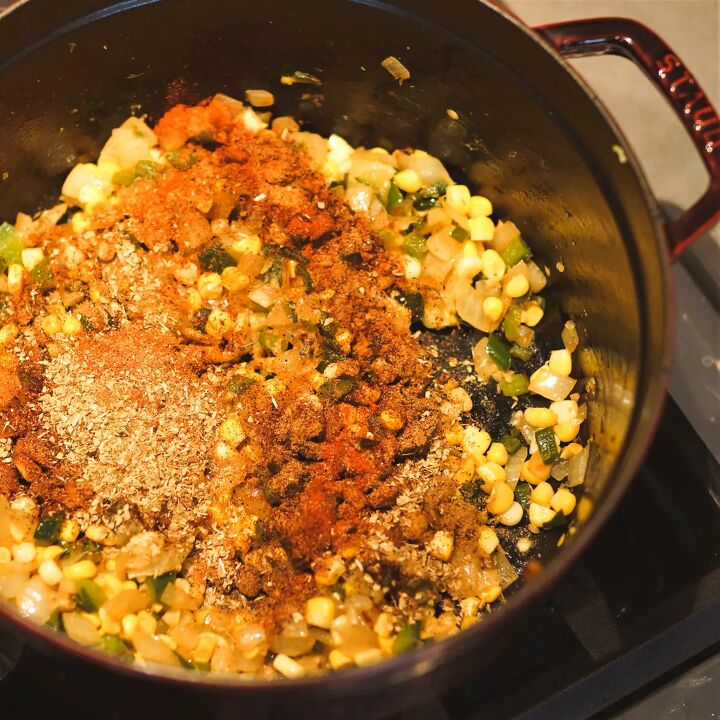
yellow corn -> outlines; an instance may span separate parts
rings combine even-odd
[[[201,297],[205,300],[219,299],[222,295],[223,287],[222,277],[217,273],[211,272],[207,272],[200,275],[197,282],[197,289]]]
[[[491,201],[487,198],[483,196],[472,196],[470,200],[470,209],[469,213],[471,218],[483,217],[491,215],[493,211],[493,207]]]
[[[399,189],[404,192],[413,193],[417,192],[421,189],[422,185],[420,177],[416,171],[412,169],[408,169],[398,172],[394,177],[395,182]]]
[[[510,278],[505,285],[504,291],[507,296],[513,298],[518,298],[527,294],[529,290],[529,280],[522,274],[517,274]]]
[[[496,481],[492,488],[491,494],[487,504],[487,511],[494,515],[500,515],[506,512],[511,506],[514,500],[514,495],[513,491],[508,484],[503,481]]]

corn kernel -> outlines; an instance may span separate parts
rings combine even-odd
[[[459,486],[463,485],[473,479],[475,474],[476,464],[471,457],[466,457],[461,462],[453,477],[456,484]]]
[[[0,564],[4,563],[8,563],[11,561],[12,557],[10,550],[6,547],[0,545]]]
[[[513,501],[509,509],[497,517],[500,523],[506,526],[511,527],[519,524],[523,516],[523,508],[517,501]]]
[[[230,314],[225,311],[217,309],[213,309],[207,319],[205,326],[205,331],[210,337],[217,338],[221,338],[234,329],[234,322]]]
[[[441,530],[436,532],[432,539],[428,545],[428,550],[431,555],[437,559],[443,561],[449,560],[452,555],[454,548],[454,535],[450,532],[445,530]]]
[[[478,544],[481,551],[490,556],[497,548],[499,544],[499,540],[497,534],[494,529],[486,525],[484,525],[479,527],[478,540]]]
[[[328,661],[331,668],[337,670],[352,665],[352,659],[339,650],[333,648],[328,655]]]
[[[89,218],[82,212],[77,212],[72,216],[71,220],[71,224],[72,228],[75,233],[79,233],[83,232],[89,228],[91,223]]]
[[[561,442],[570,442],[576,438],[579,432],[580,426],[578,422],[574,422],[559,423],[553,427],[557,438]]]
[[[149,635],[155,634],[157,627],[157,620],[151,613],[146,610],[142,610],[137,613],[137,628]]]
[[[38,553],[39,557],[42,550],[42,560],[54,560],[61,556],[66,551],[60,546],[56,545],[53,545],[42,548],[37,548]]]
[[[534,502],[545,507],[550,507],[551,501],[554,495],[554,491],[551,485],[547,481],[543,481],[534,487],[530,495],[531,502]]]
[[[354,654],[353,659],[356,665],[360,667],[366,667],[377,663],[383,660],[383,656],[382,651],[378,648],[370,648],[372,649],[363,650]]]
[[[495,463],[498,465],[503,466],[507,463],[509,458],[507,450],[502,443],[494,442],[487,451],[487,458],[489,462]]]
[[[392,635],[394,627],[394,620],[392,614],[385,612],[381,612],[378,616],[373,627],[374,632],[380,637],[386,638]]]
[[[19,332],[18,326],[11,322],[4,324],[0,330],[0,347],[7,347],[13,343]]]
[[[421,189],[422,185],[420,177],[416,171],[412,169],[408,169],[398,172],[394,177],[395,182],[399,189],[404,192],[413,193],[417,192]]]
[[[572,358],[570,352],[564,348],[560,350],[555,350],[551,352],[549,362],[548,364],[550,371],[557,375],[568,377],[572,371]]]
[[[560,457],[563,459],[568,459],[568,460],[582,452],[583,448],[580,444],[576,443],[571,443],[560,451]]]
[[[455,446],[463,444],[464,432],[462,425],[456,424],[447,430],[446,430],[444,435],[445,441],[448,445]]]
[[[487,462],[476,469],[477,475],[483,482],[483,490],[490,492],[496,482],[504,482],[506,478],[506,473],[503,467],[494,462]]]
[[[71,336],[76,336],[82,332],[82,327],[81,323],[79,319],[69,314],[64,320],[62,324],[62,331],[64,335]]]
[[[477,462],[479,457],[484,455],[490,446],[492,441],[490,435],[485,431],[472,426],[466,426],[463,432],[463,440],[464,448],[473,459]]]
[[[180,624],[181,616],[181,611],[177,609],[169,610],[163,614],[162,619],[169,627],[174,627]]]
[[[247,288],[250,283],[250,279],[246,274],[242,272],[236,267],[226,267],[221,274],[223,284],[226,289],[231,292],[235,292]]]
[[[504,305],[501,299],[493,296],[488,296],[483,300],[482,307],[484,313],[486,317],[490,322],[495,323],[502,317],[504,309]]]
[[[305,620],[309,625],[325,629],[330,629],[335,615],[335,603],[330,597],[313,597],[307,601],[305,609]]]
[[[335,556],[323,557],[316,560],[314,566],[314,575],[317,585],[326,586],[334,585],[346,570],[346,566],[342,559]]]
[[[251,235],[241,237],[232,242],[230,249],[230,254],[236,258],[245,254],[260,254],[262,251],[262,242],[258,235]]]
[[[404,425],[404,420],[395,413],[384,409],[380,414],[380,421],[385,428],[394,432],[400,430]]]
[[[477,597],[468,597],[461,599],[460,604],[462,613],[465,618],[474,617],[477,615],[482,605],[482,601]]]
[[[138,627],[138,620],[137,615],[133,614],[126,614],[121,621],[121,630],[122,636],[128,639],[134,634]]]
[[[534,525],[539,528],[543,527],[547,523],[551,521],[556,516],[556,511],[547,507],[545,507],[532,501],[529,506],[528,515],[530,522]]]
[[[207,272],[200,275],[197,282],[197,289],[203,299],[208,300],[218,299],[222,296],[223,286],[222,277],[217,273],[211,272]]]
[[[63,320],[55,314],[49,314],[41,319],[40,324],[41,329],[47,336],[53,336],[61,332],[63,327]]]
[[[59,538],[62,542],[69,543],[74,542],[77,538],[80,531],[80,527],[77,521],[70,517],[69,519],[65,520],[60,529]]]
[[[499,585],[491,585],[484,589],[480,594],[480,599],[485,603],[492,603],[500,597],[502,590]]]
[[[205,663],[210,662],[211,659],[217,645],[217,636],[210,633],[202,633],[197,645],[191,653],[191,658],[194,662]]]
[[[481,257],[483,266],[483,273],[490,281],[500,281],[503,277],[506,271],[506,265],[498,252],[492,249],[488,249],[483,252]]]
[[[451,185],[447,187],[446,194],[446,200],[448,207],[464,214],[470,213],[471,199],[470,189],[464,185]]]
[[[109,616],[104,607],[99,607],[98,614],[101,623],[100,628],[101,634],[105,634],[118,635],[121,631],[121,623]]]
[[[195,288],[191,288],[187,294],[187,301],[188,307],[191,312],[196,312],[202,308],[203,304],[203,299],[199,291]]]
[[[455,273],[458,277],[469,281],[482,271],[482,260],[478,257],[473,257],[463,256],[455,263]]]
[[[526,553],[530,550],[532,546],[532,542],[530,538],[525,537],[517,540],[516,545],[517,550],[522,553]]]
[[[555,425],[558,421],[557,417],[553,411],[547,408],[537,407],[526,408],[524,416],[526,422],[533,427],[542,429]]]
[[[459,407],[462,412],[470,412],[472,409],[472,400],[466,390],[461,387],[455,387],[446,394],[450,403]]]
[[[21,251],[21,261],[24,268],[30,271],[36,267],[44,258],[44,254],[42,248],[26,248]]]
[[[91,560],[81,560],[71,565],[67,566],[62,570],[65,578],[73,580],[89,579],[93,577],[97,574],[97,567]]]
[[[241,424],[239,420],[235,417],[229,417],[222,422],[219,429],[219,435],[222,440],[230,445],[234,448],[241,444],[246,436]]]
[[[8,291],[12,294],[17,294],[22,290],[23,284],[23,265],[14,263],[9,265],[7,272],[7,277]]]
[[[305,676],[305,672],[303,666],[285,654],[280,653],[273,659],[273,666],[280,674],[289,679],[297,679]]]
[[[90,540],[96,543],[104,545],[114,545],[116,540],[115,535],[109,528],[103,525],[95,524],[90,524],[85,531],[85,536]]]
[[[487,511],[494,515],[500,515],[506,512],[511,506],[514,500],[514,495],[513,491],[507,483],[501,480],[497,480],[493,485],[487,505]]]
[[[529,327],[533,327],[537,326],[544,316],[544,311],[540,305],[536,303],[531,303],[528,308],[521,310],[521,323]]]
[[[36,554],[36,550],[35,545],[31,542],[20,542],[13,547],[13,556],[16,561],[23,564],[27,564],[35,560]]]
[[[176,280],[182,284],[187,286],[191,286],[195,285],[199,277],[199,268],[195,263],[188,261],[176,267],[173,274]]]
[[[576,497],[571,491],[566,488],[559,488],[557,492],[553,496],[551,502],[551,507],[558,512],[563,512],[567,517],[574,511],[576,504]]]
[[[480,257],[477,244],[470,240],[464,240],[462,247],[462,251],[463,257],[468,258],[478,258]]]
[[[470,200],[470,209],[469,213],[471,218],[484,217],[491,215],[493,211],[493,207],[491,201],[487,198],[483,196],[472,196]]]
[[[522,274],[516,274],[507,281],[504,288],[504,291],[507,296],[513,298],[518,298],[527,294],[529,290],[529,280]]]
[[[487,242],[493,239],[495,227],[491,219],[488,217],[481,216],[468,219],[468,229],[470,233],[470,239],[477,242]]]

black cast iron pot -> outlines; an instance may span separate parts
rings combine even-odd
[[[654,34],[631,20],[611,19],[570,23],[531,30],[491,5],[477,0],[394,0],[390,4],[373,0],[127,0],[123,2],[33,0],[19,4],[0,20],[0,218],[12,220],[17,210],[32,212],[56,199],[65,173],[76,163],[93,159],[111,131],[131,113],[147,113],[152,121],[177,102],[194,102],[220,91],[240,98],[246,88],[268,88],[276,94],[278,114],[294,114],[309,130],[340,133],[354,145],[425,148],[442,158],[453,172],[492,198],[498,217],[511,217],[549,268],[561,261],[566,269],[551,291],[566,316],[576,319],[583,338],[579,361],[585,376],[597,378],[597,395],[589,403],[589,427],[594,447],[577,531],[559,551],[551,547],[543,554],[541,571],[525,578],[505,607],[459,635],[373,667],[293,682],[228,682],[205,675],[130,667],[81,647],[0,607],[3,621],[61,659],[64,676],[75,662],[85,666],[82,682],[58,676],[114,713],[139,710],[138,697],[181,717],[218,710],[250,716],[279,708],[278,715],[371,717],[419,703],[475,671],[492,658],[494,649],[519,624],[526,609],[573,563],[615,507],[642,460],[662,408],[673,335],[669,258],[720,217],[720,120],[679,58]],[[670,99],[704,159],[712,180],[706,195],[671,224],[660,213],[628,145],[600,104],[560,55],[620,53],[634,60]],[[379,64],[388,55],[399,56],[413,74],[401,87]],[[322,78],[322,86],[281,86],[280,75],[304,70]],[[457,122],[447,117],[448,107],[460,114]]]

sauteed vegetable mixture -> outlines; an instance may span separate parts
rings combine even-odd
[[[534,262],[531,250],[512,221],[493,221],[491,201],[454,182],[440,161],[420,150],[353,149],[342,137],[304,133],[291,117],[271,117],[225,95],[196,106],[175,106],[152,128],[134,116],[114,130],[96,162],[77,165],[64,182],[60,206],[0,226],[0,346],[0,594],[25,616],[64,632],[76,642],[135,660],[221,673],[290,678],[351,666],[363,666],[453,634],[480,620],[518,576],[505,552],[529,556],[538,532],[567,525],[587,466],[588,447],[577,440],[585,412],[572,371],[578,336],[570,322],[545,355],[534,337],[546,311],[542,292],[550,271]],[[508,422],[481,423],[475,410],[494,396],[506,403]],[[446,357],[441,343],[459,332],[469,348],[466,357]],[[249,92],[265,108],[273,96]]]

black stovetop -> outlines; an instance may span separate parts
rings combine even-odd
[[[615,514],[581,560],[548,599],[535,607],[523,631],[478,678],[440,698],[436,705],[406,712],[402,719],[467,720],[480,717],[497,719],[516,718],[588,719],[720,641],[720,467],[675,404],[670,398],[655,441],[640,473]],[[72,716],[77,720],[127,718],[127,704],[108,697],[101,712],[88,709],[83,674],[25,647],[17,665],[0,687],[0,717]],[[123,681],[120,693],[133,695],[134,717],[155,717],[161,709],[144,703],[145,687]],[[187,717],[203,709],[187,707]],[[35,689],[42,683],[42,695]]]

